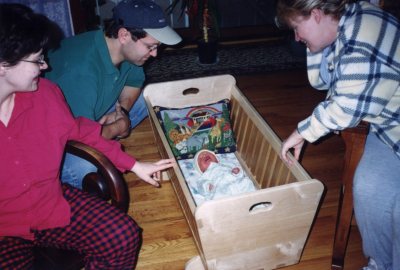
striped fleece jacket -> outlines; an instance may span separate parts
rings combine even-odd
[[[400,24],[396,18],[365,1],[347,5],[344,13],[339,21],[337,37],[334,43],[323,51],[318,53],[307,52],[308,79],[313,87],[320,90],[328,90],[326,99],[317,105],[310,116],[299,123],[297,128],[300,134],[309,142],[313,142],[330,132],[356,126],[363,120],[370,123],[371,130],[385,143],[393,149],[400,159]]]

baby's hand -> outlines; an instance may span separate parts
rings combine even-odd
[[[235,175],[240,173],[240,168],[236,167],[234,167],[231,172],[233,172],[231,173]]]

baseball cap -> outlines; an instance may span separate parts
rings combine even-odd
[[[162,43],[169,45],[174,45],[178,43],[182,40],[180,36],[167,24],[166,18],[162,8],[152,1],[150,0],[123,0],[116,5],[113,10],[114,14],[114,19],[118,19],[122,20],[125,27],[142,29],[150,35]]]

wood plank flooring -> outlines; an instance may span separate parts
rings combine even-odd
[[[143,229],[143,243],[137,267],[138,270],[183,270],[186,262],[192,257],[198,254],[191,234],[175,196],[174,192],[169,182],[164,182],[161,188],[155,188],[140,181],[131,173],[124,175],[130,190],[130,206],[129,213]],[[307,145],[303,154],[301,163],[311,176],[323,182],[326,188],[326,193],[305,247],[301,260],[298,264],[283,268],[289,270],[329,270],[330,266],[340,187],[340,180],[343,163],[344,145],[339,136],[334,135],[323,139],[317,143]],[[238,86],[266,121],[278,135],[281,139],[285,139],[292,131],[298,122],[308,116],[315,105],[325,97],[325,92],[314,90],[309,86],[305,70],[297,70],[277,73],[242,76],[236,78]],[[149,120],[148,118],[134,130],[130,136],[122,141],[126,151],[134,155],[140,160],[153,161],[160,158],[153,136]],[[345,270],[357,270],[366,264],[366,260],[363,256],[360,237],[356,226],[352,226],[350,238],[345,261]]]

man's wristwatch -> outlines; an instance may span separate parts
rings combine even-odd
[[[125,109],[125,108],[121,106],[122,107],[120,107],[122,112],[126,115],[129,121],[129,129],[131,129],[131,122],[129,114],[129,111]]]
[[[129,111],[125,109],[125,108],[121,106],[122,107],[120,107],[122,112],[129,118]]]
[[[125,114],[129,121],[129,130],[131,130],[131,123],[129,115],[129,111],[124,108],[125,107],[120,106],[121,111],[124,115]],[[126,137],[129,136],[129,135],[125,136],[116,136],[115,139],[118,140]]]

